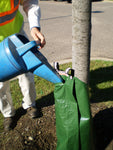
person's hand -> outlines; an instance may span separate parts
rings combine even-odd
[[[35,41],[36,41],[37,45],[41,45],[39,46],[39,50],[44,47],[44,46],[46,43],[44,35],[37,29],[39,28],[33,27],[31,30],[31,35]]]

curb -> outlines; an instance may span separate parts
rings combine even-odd
[[[103,2],[113,2],[112,0],[103,0]]]
[[[91,57],[90,60],[98,60],[109,61],[113,61],[113,59],[109,58],[99,57]],[[57,61],[54,62],[58,62],[60,64],[71,63],[72,61],[72,59],[66,59]],[[53,62],[50,62],[51,66],[53,66]]]
[[[91,60],[98,60],[109,61],[113,61],[113,59],[111,58],[98,57],[91,57],[90,61]]]

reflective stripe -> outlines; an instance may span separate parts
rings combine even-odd
[[[8,23],[13,20],[16,15],[17,9],[14,13],[1,17],[0,18],[0,26],[4,25],[4,24]]]
[[[20,2],[20,0],[14,0],[14,7],[16,7]]]
[[[0,14],[0,26],[4,25],[10,22],[15,18],[17,10],[18,10],[19,5],[20,1],[18,0],[10,0],[11,6],[11,10],[1,13]]]

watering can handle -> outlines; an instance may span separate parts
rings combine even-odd
[[[18,52],[20,56],[22,56],[32,48],[35,46],[40,46],[38,45],[37,44],[35,41],[31,41],[29,42],[28,43],[23,45],[16,49]]]

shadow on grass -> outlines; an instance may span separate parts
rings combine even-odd
[[[90,98],[92,103],[94,102],[98,103],[99,102],[103,102],[104,100],[104,102],[112,100],[111,101],[113,100],[113,86],[110,87],[110,85],[113,80],[113,67],[111,66],[112,67],[100,68],[98,69],[90,72],[90,84],[91,92],[90,90],[91,94],[91,98]],[[100,90],[98,87],[99,84],[103,84],[103,86]],[[109,86],[108,87],[106,86],[107,84],[108,81],[109,83],[108,82]]]
[[[91,92],[91,103],[95,103],[102,102],[112,101],[113,99],[113,68],[111,65],[110,67],[100,68],[90,72],[90,84]],[[110,150],[113,148],[112,145],[113,147],[112,142],[110,145],[110,143],[113,139],[113,108],[108,108],[110,109],[106,109],[102,110],[98,113],[97,113],[93,119],[94,128],[95,132],[94,131],[96,138],[95,136],[96,142],[96,150],[105,150],[106,146]],[[103,84],[100,86],[102,87],[101,89],[99,88],[98,87],[99,84]]]

